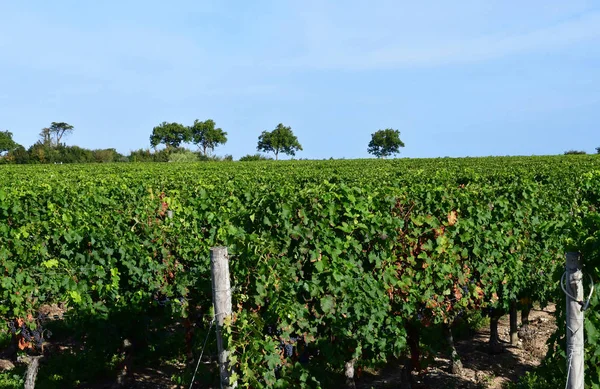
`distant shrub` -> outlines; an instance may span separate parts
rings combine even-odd
[[[127,157],[130,162],[167,162],[169,159],[169,154],[167,150],[162,150],[153,152],[148,149],[138,149],[140,150],[131,151],[129,156]]]
[[[571,150],[564,152],[564,155],[583,155],[588,154],[585,151]]]
[[[226,155],[222,157],[221,156],[211,155],[203,155],[202,153],[198,153],[198,157],[199,161],[208,161],[206,162],[212,161],[217,162],[228,161],[232,161],[233,157],[230,155]]]
[[[126,160],[123,155],[119,154],[113,147],[108,149],[102,149],[92,150],[92,154],[95,162],[107,163],[114,162],[123,162],[123,160]]]
[[[268,160],[272,160],[272,158],[261,154],[256,154],[252,155],[248,154],[248,155],[242,157],[238,160],[243,162],[246,161],[257,161]]]
[[[185,150],[181,151],[175,152],[169,155],[169,162],[197,162],[199,161],[199,157],[197,153],[188,150]]]

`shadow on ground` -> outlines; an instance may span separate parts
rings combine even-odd
[[[451,374],[450,361],[447,355],[436,356],[431,364],[419,374],[413,373],[413,384],[411,389],[500,389],[508,382],[515,382],[528,371],[532,370],[539,365],[545,354],[547,340],[556,328],[554,317],[554,305],[542,310],[532,310],[530,317],[533,338],[514,346],[510,345],[508,341],[508,334],[509,322],[506,316],[499,321],[499,332],[504,351],[498,354],[492,354],[488,352],[489,327],[483,328],[468,336],[456,341],[456,347],[463,365],[463,371],[461,375]],[[375,374],[364,374],[357,382],[357,389],[409,388],[406,384],[402,383],[402,367],[399,362],[388,366]]]

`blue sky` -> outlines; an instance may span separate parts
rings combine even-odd
[[[89,148],[115,148],[123,153],[148,146],[152,127],[166,120],[190,125],[194,119],[212,119],[229,134],[229,143],[215,150],[218,155],[231,154],[236,158],[256,152],[257,135],[281,122],[292,127],[304,149],[297,158],[366,158],[370,133],[383,128],[399,129],[406,145],[400,157],[420,157],[558,154],[570,149],[593,151],[600,143],[600,1],[559,0],[499,1],[313,1],[126,1],[36,0],[27,2],[0,0],[0,129],[12,131],[16,141],[28,147],[37,140],[40,129],[55,121],[65,121],[75,126],[75,132],[65,142]]]

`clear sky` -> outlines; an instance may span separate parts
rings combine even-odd
[[[570,149],[592,152],[600,143],[600,1],[568,0],[362,1],[276,0],[270,1],[40,0],[24,1],[0,0],[0,129],[12,131],[15,141],[28,147],[38,139],[39,130],[54,121],[65,121],[75,126],[75,132],[65,142],[88,148],[114,148],[123,153],[148,146],[152,127],[166,120],[190,125],[194,119],[212,119],[228,133],[229,142],[215,151],[217,155],[232,154],[235,159],[256,151],[257,136],[264,130],[273,130],[279,122],[292,127],[304,149],[297,158],[367,158],[367,145],[374,130],[389,128],[399,129],[406,145],[400,156],[415,157],[558,154]]]

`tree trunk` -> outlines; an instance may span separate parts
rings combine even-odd
[[[526,328],[529,324],[529,317],[531,309],[532,308],[531,303],[527,302],[527,303],[524,307],[521,312],[521,326],[522,328]]]
[[[495,354],[501,353],[503,350],[499,337],[498,332],[498,323],[501,316],[500,311],[496,309],[492,309],[490,316],[490,330],[489,349],[490,353]]]
[[[409,322],[405,327],[407,332],[407,342],[410,348],[411,356],[411,360],[409,370],[409,374],[414,370],[419,371],[421,370],[420,359],[419,336],[419,331],[416,326]]]
[[[410,359],[407,359],[404,364],[401,371],[400,384],[400,389],[412,389],[413,380],[412,378],[411,369],[410,367],[411,363]]]
[[[278,159],[278,151],[275,151],[276,162]]]
[[[457,375],[461,375],[463,367],[461,362],[460,357],[455,347],[451,327],[451,325],[444,323],[443,326],[444,336],[448,345],[450,353],[451,367],[451,373]]]
[[[39,368],[39,360],[44,356],[24,356],[22,357],[18,357],[18,361],[27,364],[27,369],[25,377],[25,381],[24,388],[27,389],[35,389],[35,383],[37,376]]]
[[[517,308],[517,304],[516,300],[511,301],[509,317],[510,325],[510,342],[512,346],[518,345],[518,331]]]

